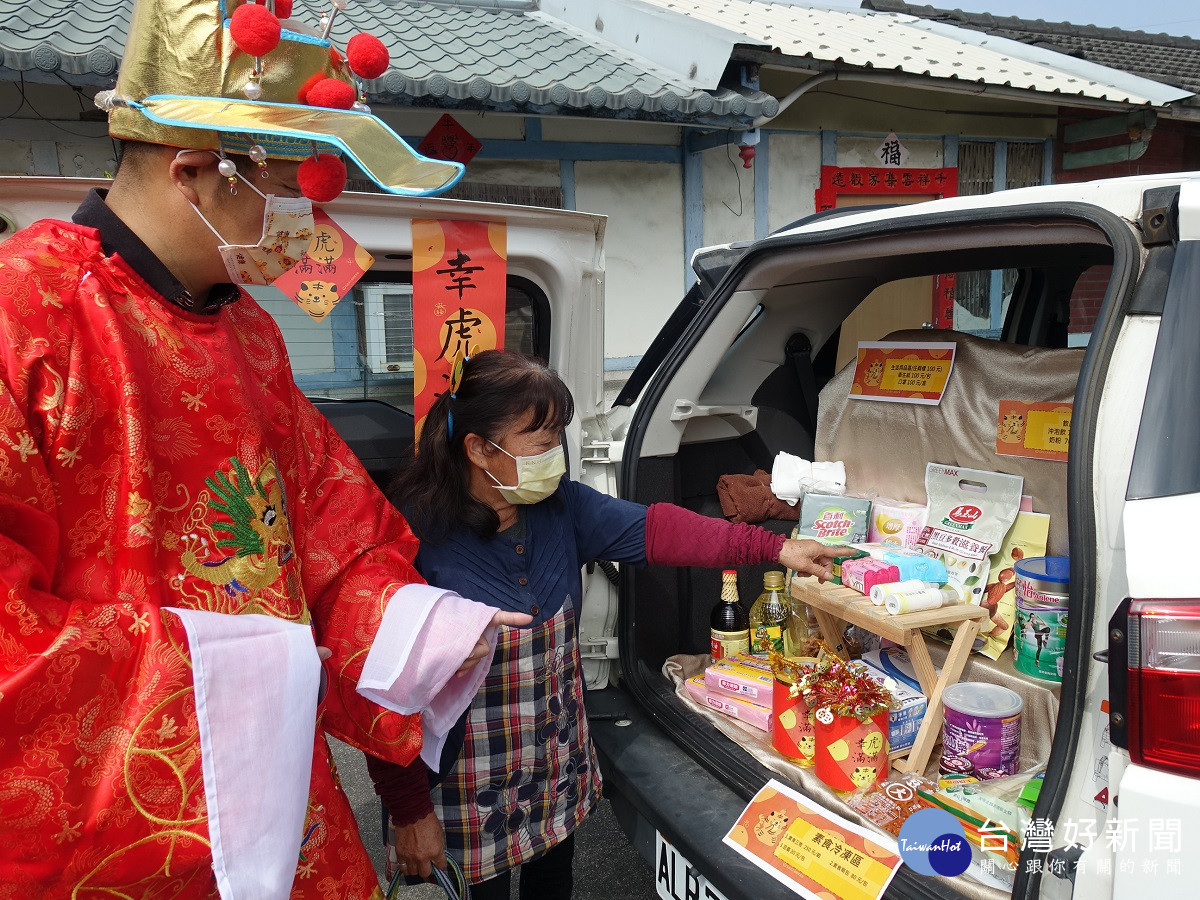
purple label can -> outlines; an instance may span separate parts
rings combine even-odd
[[[943,753],[940,764],[941,774],[972,774],[984,780],[1017,773],[1020,756],[1022,699],[1017,693],[1001,686],[978,682],[963,682],[947,687],[942,696],[945,707],[945,720],[943,736]]]

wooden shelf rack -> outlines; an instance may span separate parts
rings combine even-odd
[[[927,700],[927,709],[911,750],[892,753],[892,765],[900,772],[923,772],[939,739],[942,717],[942,694],[945,688],[957,682],[965,666],[982,621],[988,618],[987,610],[973,604],[957,604],[934,609],[891,616],[883,606],[875,606],[868,597],[848,587],[821,583],[814,577],[797,577],[792,581],[792,596],[811,607],[827,643],[842,656],[846,654],[843,635],[847,624],[856,625],[905,647]],[[950,624],[959,626],[939,675],[930,657],[922,628]]]

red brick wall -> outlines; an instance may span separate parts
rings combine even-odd
[[[1059,121],[1058,139],[1055,144],[1054,179],[1056,183],[1072,183],[1122,176],[1200,170],[1200,128],[1189,123],[1170,122],[1160,119],[1151,136],[1147,150],[1139,159],[1072,170],[1062,170],[1062,129],[1067,125],[1105,116],[1086,112],[1072,113],[1065,110]],[[1110,266],[1090,268],[1079,280],[1071,298],[1071,318],[1069,329],[1070,333],[1086,333],[1092,330],[1110,275]],[[1073,152],[1096,149],[1125,143],[1126,138],[1118,136],[1074,144],[1069,148]]]
[[[1111,266],[1094,266],[1083,273],[1076,285],[1070,301],[1070,312],[1069,333],[1090,333],[1093,329],[1098,312],[1111,275]]]

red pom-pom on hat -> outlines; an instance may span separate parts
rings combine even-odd
[[[275,0],[275,13],[279,19],[286,19],[291,17],[293,9],[293,0]]]
[[[353,73],[364,79],[376,79],[387,70],[390,58],[388,50],[380,39],[372,35],[363,33],[353,36],[346,46],[346,55]]]
[[[336,198],[345,188],[347,173],[346,166],[338,156],[327,153],[305,159],[300,165],[297,172],[298,183],[304,196],[315,202],[329,202]]]
[[[265,56],[278,46],[281,36],[281,26],[278,18],[265,7],[250,3],[245,3],[237,8],[231,16],[229,29],[231,37],[238,48],[246,54],[257,57]]]
[[[318,72],[306,80],[297,93],[297,99],[300,104],[308,104],[308,94],[312,87],[326,78],[324,72]]]
[[[323,78],[308,89],[306,97],[309,105],[339,109],[349,109],[353,106],[357,99],[354,87],[347,83],[335,78]]]

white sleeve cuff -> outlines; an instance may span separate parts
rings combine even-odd
[[[321,666],[310,627],[263,615],[230,615],[204,611],[167,608],[182,619],[189,643],[200,742],[203,780],[214,871],[221,900],[288,900],[295,875],[310,785]],[[254,748],[254,765],[247,765],[246,748]]]
[[[405,715],[422,714],[422,759],[435,770],[447,733],[471,702],[487,674],[495,646],[497,629],[489,625],[496,609],[466,599],[455,593],[419,583],[401,586],[388,601],[380,627],[368,653],[357,691],[363,696],[385,708]],[[481,635],[489,642],[489,653],[462,676],[455,674]]]

